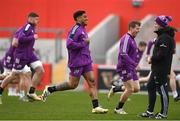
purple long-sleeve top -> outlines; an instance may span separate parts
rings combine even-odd
[[[85,27],[80,24],[77,23],[77,24],[72,27],[68,33],[68,36],[66,45],[68,52],[68,67],[79,67],[87,65],[92,63],[92,60],[90,55],[89,44],[86,43],[84,39],[88,39],[88,35],[86,31]]]
[[[155,43],[156,38],[154,39],[152,39],[148,41],[147,50],[146,54],[149,55],[150,55],[150,54],[152,47]]]
[[[137,58],[138,54],[138,48],[136,43],[134,39],[134,37],[133,37],[128,33],[126,33],[122,38],[121,36],[119,50],[118,61],[117,68],[117,72],[120,71],[125,68],[126,69],[134,70],[138,64],[139,63],[139,59]]]
[[[137,58],[135,62],[139,64],[140,61],[142,57],[144,51],[140,51],[138,48]]]
[[[5,55],[2,60],[3,64],[4,67],[11,70],[13,65],[14,60],[14,56],[13,56],[15,49],[16,48],[11,45],[6,51]]]
[[[27,58],[31,56],[33,52],[33,48],[35,41],[34,35],[35,33],[35,29],[33,25],[29,23],[26,24],[22,27],[19,29],[18,29],[16,33],[18,33],[14,36],[17,36],[18,42],[18,46],[16,48],[15,53],[19,53],[15,55],[17,55],[21,54],[20,56],[26,57]]]

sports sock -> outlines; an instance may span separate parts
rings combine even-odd
[[[98,101],[99,100],[95,99],[93,101],[92,99],[93,108],[95,108],[99,106]]]
[[[48,87],[48,91],[51,93],[57,91],[56,86],[51,86],[53,87]]]
[[[35,92],[35,87],[30,87],[29,93],[31,94]]]
[[[1,88],[0,86],[0,96],[2,96],[3,90],[2,86]]]
[[[119,102],[117,107],[116,108],[117,110],[123,108],[124,104],[125,103]]]

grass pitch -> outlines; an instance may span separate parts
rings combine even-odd
[[[19,101],[18,97],[10,97],[5,94],[3,96],[3,103],[0,107],[0,120],[15,120],[13,119],[20,120],[147,120],[144,118],[142,118],[138,116],[139,113],[145,111],[147,106],[147,95],[133,95],[130,97],[130,101],[127,101],[124,107],[124,110],[129,114],[125,115],[122,115],[114,114],[114,111],[113,111],[117,104],[119,99],[120,94],[116,94],[112,97],[110,101],[107,101],[107,94],[101,93],[99,95],[99,101],[102,106],[109,109],[109,112],[106,114],[92,114],[91,111],[92,110],[90,98],[85,92],[71,92],[67,91],[69,92],[58,92],[53,94],[49,96],[46,102],[23,102]],[[172,96],[170,96],[170,100],[168,116],[168,120],[180,120],[180,102],[174,102],[172,98]],[[158,96],[156,103],[155,113],[156,112],[160,111],[160,101]]]

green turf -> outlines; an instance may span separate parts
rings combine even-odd
[[[91,102],[89,96],[84,92],[59,92],[53,94],[49,96],[46,102],[20,102],[17,97],[12,97],[6,96],[6,94],[3,95],[3,103],[0,107],[0,119],[8,119],[10,120],[15,119],[22,120],[26,119],[27,120],[37,120],[41,119],[46,120],[56,120],[60,119],[69,120],[135,120],[133,119],[140,120],[145,120],[145,119],[137,116],[137,114],[146,110],[147,104],[147,95],[133,95],[129,98],[132,99],[126,103],[124,107],[125,111],[129,112],[128,113],[127,115],[122,115],[114,114],[113,110],[115,107],[119,99],[120,94],[116,94],[110,101],[107,101],[107,94],[99,94],[99,99],[102,106],[108,108],[109,112],[106,114],[91,114]],[[173,102],[172,97],[170,97],[170,103],[169,108],[168,119],[175,120],[180,120],[180,102]],[[160,101],[158,96],[157,104],[156,105],[155,112],[159,111],[160,107]]]

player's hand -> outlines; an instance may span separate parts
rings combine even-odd
[[[137,64],[136,70],[140,70],[142,68],[138,65]]]
[[[90,43],[90,39],[88,38],[84,38],[83,41],[84,39],[85,43],[89,44]]]
[[[38,39],[38,34],[34,34],[35,41],[36,40]]]
[[[147,63],[148,61],[148,57],[149,59],[150,55],[146,55],[145,59],[146,61]]]
[[[18,45],[18,39],[17,38],[13,38],[12,42],[12,46],[15,47],[19,46]]]
[[[150,65],[152,62],[151,57],[150,56],[147,58],[147,61]]]

